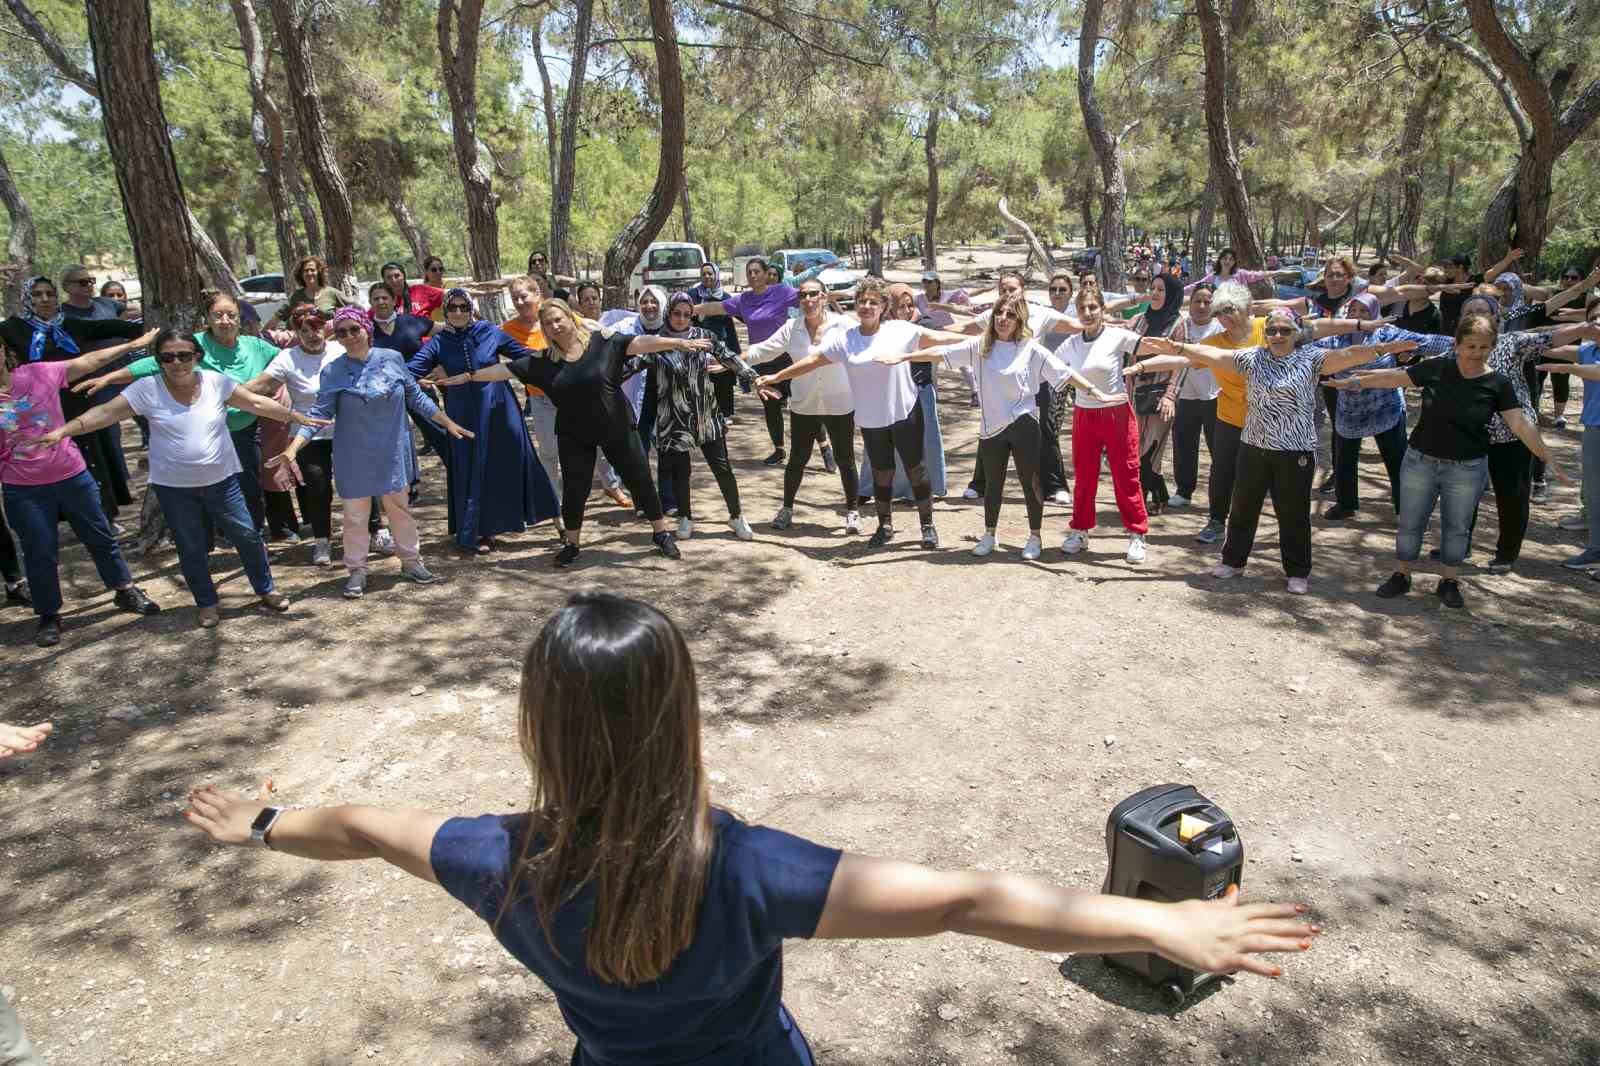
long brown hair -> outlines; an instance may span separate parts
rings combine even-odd
[[[1012,340],[1020,345],[1026,344],[1033,335],[1029,318],[1029,312],[1026,300],[1022,296],[1003,295],[996,303],[981,338],[980,351],[982,357],[987,358],[992,351],[994,345],[999,342],[998,323],[1001,311],[1009,308],[1015,310],[1018,316],[1018,323]]]
[[[520,700],[520,741],[535,784],[530,816],[500,916],[521,899],[531,899],[548,940],[556,912],[590,885],[594,891],[593,914],[588,924],[585,963],[590,972],[607,982],[633,987],[659,978],[693,939],[712,857],[713,836],[700,747],[700,719],[694,666],[682,634],[663,613],[637,600],[599,592],[576,594],[546,622],[524,659]]]

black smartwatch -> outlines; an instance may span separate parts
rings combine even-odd
[[[270,850],[271,846],[268,835],[278,819],[284,812],[286,808],[267,806],[259,813],[251,825],[250,834],[252,840],[260,842]]]

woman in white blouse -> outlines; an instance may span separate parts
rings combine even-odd
[[[1005,295],[999,300],[981,336],[916,352],[879,356],[879,361],[889,365],[912,361],[944,361],[952,368],[969,370],[980,410],[978,460],[985,477],[985,531],[972,553],[983,558],[994,552],[1007,467],[1014,457],[1027,509],[1030,533],[1021,557],[1036,560],[1041,554],[1043,505],[1039,479],[1041,440],[1037,400],[1041,380],[1058,389],[1067,381],[1100,400],[1110,399],[1059,359],[1049,347],[1032,338],[1027,301],[1021,295]]]

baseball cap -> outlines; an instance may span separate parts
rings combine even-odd
[[[922,281],[939,281],[940,277],[937,271],[929,270],[923,272],[921,276]]]

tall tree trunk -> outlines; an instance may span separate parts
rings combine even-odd
[[[1398,148],[1398,169],[1401,180],[1401,201],[1396,227],[1396,242],[1400,254],[1413,259],[1418,255],[1418,232],[1421,220],[1424,188],[1423,173],[1423,145],[1432,103],[1442,82],[1444,64],[1436,63],[1431,76],[1414,93],[1404,121]]]
[[[12,313],[20,306],[25,287],[34,274],[37,251],[37,230],[31,211],[16,186],[3,153],[0,151],[0,201],[4,204],[10,224],[5,263],[0,264],[0,299],[4,299],[3,313]]]
[[[923,242],[922,257],[924,268],[931,271],[937,268],[935,234],[939,202],[939,163],[937,151],[942,109],[942,104],[936,102],[931,105],[924,140],[924,157],[927,181],[923,225]]]
[[[1279,238],[1282,204],[1281,198],[1273,198],[1271,235],[1269,239],[1269,248],[1274,254],[1280,249]]]
[[[696,238],[690,197],[688,187],[686,173],[679,191],[679,200],[684,238],[687,243],[699,243]]]
[[[1209,259],[1209,246],[1218,196],[1217,192],[1218,186],[1214,170],[1208,166],[1208,175],[1202,194],[1194,227],[1193,245],[1194,273],[1197,277],[1204,275],[1203,263]]]
[[[571,255],[569,234],[574,185],[577,126],[581,116],[587,58],[591,34],[594,0],[576,0],[575,8],[571,63],[567,91],[563,99],[560,144],[551,196],[550,253],[552,267],[570,272]]]
[[[341,289],[353,283],[354,255],[354,232],[353,211],[349,191],[330,143],[325,114],[312,62],[306,11],[297,0],[270,0],[299,134],[300,144],[317,196],[326,235],[326,255],[330,284]]]
[[[1457,171],[1457,161],[1453,156],[1448,166],[1446,187],[1442,211],[1439,216],[1433,239],[1433,252],[1436,259],[1444,257],[1448,250],[1450,223],[1454,207]]]
[[[286,152],[285,160],[288,165],[285,171],[286,185],[301,221],[305,234],[305,254],[326,258],[326,252],[320,223],[305,186],[303,175],[303,160],[298,151]]]
[[[1087,180],[1082,188],[1079,200],[1079,210],[1084,232],[1084,243],[1086,247],[1092,246],[1097,239],[1097,232],[1094,213],[1095,183],[1092,177]]]
[[[1359,257],[1361,244],[1364,238],[1364,228],[1361,196],[1357,195],[1354,206],[1354,218],[1352,222],[1351,247],[1352,260]]]
[[[476,75],[484,0],[441,0],[437,21],[438,45],[451,109],[453,142],[458,172],[464,188],[467,211],[467,249],[473,279],[490,280],[500,277],[500,255],[497,214],[498,198],[493,188],[491,172],[480,157],[476,128],[477,112]]]
[[[684,144],[685,140],[684,87],[671,0],[648,0],[654,51],[656,59],[661,130],[658,170],[653,189],[641,209],[621,230],[606,253],[603,271],[603,298],[606,307],[622,307],[626,299],[629,274],[671,213],[684,177]]]
[[[883,272],[885,253],[882,235],[885,218],[884,192],[880,189],[874,197],[869,206],[867,225],[866,244],[867,274],[881,277]]]
[[[295,262],[305,255],[305,246],[296,233],[284,176],[285,160],[282,115],[266,87],[267,57],[253,0],[229,0],[240,33],[252,102],[251,137],[261,168],[261,174],[273,218],[280,268],[285,278],[289,277]]]
[[[402,188],[398,185],[387,185],[386,190],[386,204],[397,226],[408,243],[415,261],[420,264],[426,260],[431,253],[429,241],[426,233],[411,211],[404,197]]]
[[[230,234],[229,234],[227,214],[221,205],[213,205],[208,211],[205,229],[217,248],[224,261],[232,271],[235,267],[235,262]]]
[[[1103,287],[1120,292],[1124,287],[1124,270],[1123,251],[1125,242],[1126,180],[1120,154],[1121,139],[1132,127],[1124,130],[1122,135],[1113,136],[1107,128],[1096,98],[1094,79],[1104,1],[1100,0],[1085,0],[1080,31],[1077,74],[1077,91],[1086,133],[1099,162],[1103,185],[1101,214],[1098,241],[1102,266],[1100,278]]]
[[[172,148],[160,94],[160,76],[156,66],[148,0],[120,0],[116,3],[86,4],[89,39],[93,54],[107,146],[114,164],[142,288],[141,303],[147,321],[188,329],[199,323],[203,280],[199,269],[190,219]]]
[[[559,149],[559,128],[555,106],[553,87],[543,49],[542,41],[545,15],[539,14],[532,29],[531,43],[541,84],[541,105],[544,117],[547,149],[547,170],[553,201],[557,180]],[[551,265],[558,271],[562,268],[551,259]]]
[[[1229,54],[1233,32],[1225,35],[1213,0],[1196,0],[1196,11],[1202,34],[1205,59],[1204,102],[1211,171],[1217,178],[1219,195],[1229,226],[1230,240],[1239,266],[1260,269],[1264,263],[1264,257],[1252,216],[1249,196],[1231,131],[1229,84]],[[1232,0],[1229,26],[1239,26],[1247,21],[1252,0]]]

